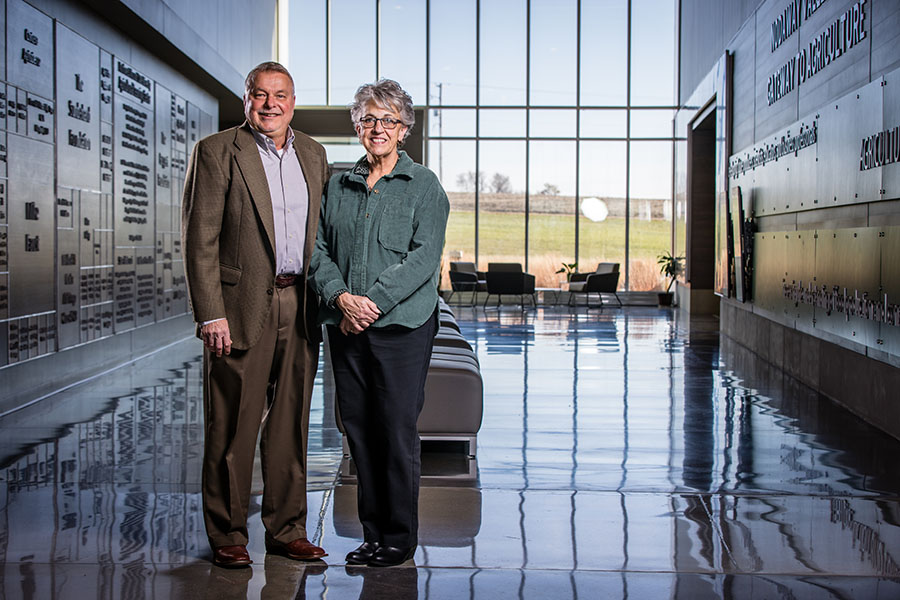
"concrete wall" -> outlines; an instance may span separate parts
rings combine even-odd
[[[900,404],[897,400],[897,391],[900,387],[900,369],[881,361],[873,360],[855,350],[796,330],[755,312],[753,305],[742,304],[729,299],[723,299],[720,308],[720,316],[722,333],[759,356],[779,370],[842,405],[877,427],[900,439]]]
[[[693,91],[715,65],[731,40],[748,19],[753,19],[755,11],[762,2],[758,0],[681,0],[680,7],[679,59],[680,63],[679,78],[679,104],[685,104]]]
[[[885,163],[861,170],[860,147],[866,139],[900,126],[900,54],[900,4],[892,0],[830,0],[814,6],[801,0],[694,2],[684,0],[680,8],[680,109],[676,119],[676,137],[687,137],[686,127],[711,97],[728,118],[717,124],[716,139],[728,158],[715,164],[717,204],[716,247],[717,262],[716,289],[723,297],[721,331],[812,388],[841,403],[899,438],[900,406],[895,394],[900,363],[900,329],[892,316],[900,307],[900,272],[891,267],[900,261],[900,163]],[[740,267],[740,246],[726,244],[726,223],[739,227],[739,208],[756,228],[749,263],[752,277],[743,302],[727,296],[742,293],[736,277],[721,258],[728,249]],[[873,312],[836,309],[808,290],[827,284],[829,299],[866,298],[880,303]],[[685,172],[691,169],[683,144],[676,144],[676,198],[694,202]],[[858,22],[862,33],[854,42],[819,53],[835,27]],[[733,65],[724,89],[710,90],[709,81],[718,77],[725,52]],[[803,14],[781,37],[775,35],[780,20],[795,8]],[[777,149],[784,139],[798,143],[788,153]],[[815,57],[825,58],[813,69],[801,68]],[[738,291],[724,284],[728,279],[738,284]],[[817,132],[800,142],[801,132]]]

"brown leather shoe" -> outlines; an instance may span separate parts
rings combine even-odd
[[[230,568],[236,568],[249,566],[252,562],[246,549],[246,545],[230,545],[213,548],[213,563],[221,567]]]
[[[313,560],[328,556],[323,548],[314,545],[305,538],[300,538],[287,543],[280,542],[274,539],[266,538],[266,548],[267,552],[281,555],[294,560]]]

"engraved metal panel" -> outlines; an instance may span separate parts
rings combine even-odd
[[[819,200],[818,207],[880,200],[881,178],[880,168],[860,172],[860,140],[881,130],[883,119],[883,97],[881,80],[879,79],[823,107],[820,111],[816,194]]]
[[[784,232],[785,242],[785,282],[797,289],[808,289],[810,284],[815,285],[817,258],[817,243],[815,231],[794,231]],[[812,327],[814,318],[814,310],[812,305],[784,297],[785,306],[784,315],[789,319],[794,319],[807,327]]]
[[[21,0],[8,0],[6,18],[7,48],[7,81],[45,98],[53,98],[53,30],[52,19]]]
[[[0,273],[0,321],[3,321],[7,319],[9,315],[9,297],[8,274],[4,273]],[[0,324],[0,330],[6,330],[6,324]]]
[[[117,247],[115,251],[114,284],[114,331],[117,333],[131,329],[136,325],[135,314],[136,278],[135,259],[135,249],[128,247]]]
[[[156,317],[155,247],[149,247],[135,248],[135,272],[136,288],[135,299],[136,321],[137,326],[145,325],[154,322]]]
[[[100,126],[100,189],[103,193],[112,194],[114,190],[113,186],[114,172],[114,159],[113,128],[112,123],[101,121]]]
[[[116,94],[114,99],[115,109],[114,138],[115,142],[114,157],[114,179],[117,246],[128,245],[153,247],[154,219],[154,153],[153,149],[154,129],[152,108],[140,107]]]
[[[56,316],[53,314],[43,314],[38,317],[38,339],[37,354],[42,355],[56,350],[58,341],[57,332]]]
[[[821,230],[817,232],[816,269],[816,283],[830,292],[836,292],[839,297],[850,299],[873,299],[879,297],[880,266],[879,261],[879,240],[877,228],[847,228],[835,230]],[[847,310],[836,310],[832,307],[824,308],[816,307],[815,312],[815,327],[868,346],[875,346],[879,328],[877,322],[850,315]]]
[[[155,148],[156,171],[155,184],[156,216],[156,233],[172,231],[172,193],[171,160],[172,102],[174,94],[160,85],[156,85],[155,118],[156,141]]]
[[[172,290],[169,292],[171,300],[171,314],[176,315],[188,312],[187,295],[186,278],[184,272],[184,265],[183,261],[173,261],[172,266]],[[180,244],[180,240],[176,240],[174,244]]]
[[[884,114],[882,126],[882,130],[891,134],[890,152],[885,152],[893,162],[880,167],[882,174],[882,188],[884,192],[881,198],[900,198],[900,155],[900,130],[900,79],[900,68],[884,76],[883,99],[883,106]],[[879,132],[870,132],[871,135]]]
[[[80,343],[79,325],[80,297],[80,270],[81,264],[80,255],[79,228],[73,227],[77,219],[77,208],[80,203],[80,194],[78,190],[60,187],[57,192],[57,318],[60,349]]]
[[[887,305],[893,305],[893,319],[891,323],[890,315],[885,316],[879,324],[878,347],[894,356],[900,356],[900,319],[897,315],[900,310],[900,270],[897,266],[898,259],[900,259],[900,227],[888,227],[880,229],[879,234],[880,257],[881,269],[880,274],[881,292],[886,298]]]
[[[19,362],[20,358],[19,333],[19,320],[12,320],[8,322],[8,361],[10,364]]]
[[[27,136],[48,143],[53,143],[55,110],[53,101],[37,95],[28,91],[26,95],[27,117]]]
[[[7,365],[9,361],[8,350],[8,325],[4,322],[0,322],[0,367]],[[0,285],[5,285],[5,275],[0,275]]]
[[[6,47],[5,40],[0,41],[0,80],[6,81]],[[6,31],[6,4],[5,0],[0,0],[0,31]],[[0,361],[6,355],[4,348],[0,347]],[[3,120],[0,116],[0,126],[3,126]],[[0,327],[0,331],[6,328]]]
[[[786,316],[786,303],[782,291],[782,285],[785,281],[786,275],[785,259],[786,237],[785,232],[765,232],[756,234],[754,238],[754,260],[753,301],[754,305],[777,314]]]
[[[111,123],[113,119],[113,58],[111,54],[102,49],[100,51],[100,65],[99,72],[100,90],[99,94],[100,104],[100,120]]]
[[[58,115],[57,159],[58,163],[58,185],[98,190],[100,179],[100,107],[99,48],[57,22],[56,32],[57,70],[56,82]]]
[[[10,174],[8,195],[10,207],[9,212],[10,236],[9,243],[10,316],[15,317],[53,310],[55,303],[54,291],[51,283],[54,279],[54,208],[55,188],[53,182],[53,146],[15,135],[8,136]]]
[[[100,220],[100,194],[82,191],[78,204],[78,226],[80,246],[79,252],[80,262],[82,269],[100,266],[100,237],[96,234]]]
[[[23,352],[22,359],[31,358],[35,357],[39,355],[38,343],[40,323],[38,315],[26,318],[20,320],[20,352]]]
[[[114,138],[115,242],[114,291],[115,333],[155,320],[154,286],[155,258],[155,124],[153,83],[149,78],[120,60],[114,58]]]
[[[0,272],[4,272],[8,271],[9,248],[8,245],[8,227],[6,223],[7,208],[6,207],[6,192],[8,188],[8,182],[4,179],[0,179],[0,216],[3,216],[0,220]]]
[[[97,318],[96,328],[98,337],[106,337],[114,334],[115,328],[115,309],[113,301],[95,306]],[[112,282],[112,269],[109,269],[109,274],[108,281]]]
[[[171,171],[172,183],[171,194],[173,231],[180,233],[176,239],[180,240],[181,223],[181,205],[188,158],[187,149],[187,102],[176,95],[172,98],[171,112],[172,118],[171,145]],[[173,260],[181,260],[181,248],[179,240],[173,245]]]
[[[816,144],[821,142],[816,133],[821,130],[816,115],[810,115],[749,148],[734,154],[729,160],[732,185],[739,185],[744,190],[753,189],[753,210],[756,217],[812,208],[816,206]]]
[[[7,87],[5,83],[0,82],[0,130],[6,131],[6,127],[7,115],[10,108],[8,100]],[[3,43],[0,43],[0,47],[2,47]]]
[[[6,133],[0,133],[0,153],[0,165],[2,165],[3,174],[0,178],[0,225],[7,225],[8,214],[7,191],[6,166]],[[0,265],[5,264],[3,260]]]
[[[187,108],[187,143],[186,152],[189,157],[196,142],[200,139],[200,111],[198,107],[192,104],[188,103]]]
[[[4,113],[0,122],[3,126],[3,130],[9,130],[15,133],[16,127],[16,87],[0,83],[0,87],[3,93],[3,99]]]
[[[80,334],[82,343],[88,342],[92,340],[92,331],[91,308],[87,307],[82,307],[80,317]]]
[[[126,63],[114,57],[113,61],[115,68],[113,75],[114,83],[114,96],[122,96],[145,110],[152,110],[154,102],[153,89],[153,82],[150,78]]]
[[[177,95],[173,95],[171,101],[172,133],[172,149],[176,152],[187,153],[187,103],[184,99]]]
[[[15,127],[12,127],[12,124],[8,122],[10,132],[22,135],[27,135],[28,129],[27,94],[26,90],[17,87],[10,89],[14,90],[14,94],[10,90],[11,97],[15,97],[15,103],[14,107]]]

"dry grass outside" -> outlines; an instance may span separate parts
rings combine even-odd
[[[479,211],[483,213],[525,213],[525,195],[521,193],[496,193],[480,192],[478,196]],[[572,214],[577,208],[579,199],[574,196],[558,195],[530,194],[528,200],[529,212],[548,214]],[[665,207],[671,201],[664,199],[631,198],[631,209],[633,214],[645,214],[654,219],[663,219],[665,214]],[[471,192],[447,192],[452,211],[475,211],[475,194]],[[604,197],[598,198],[607,204],[610,217],[624,217],[626,213],[626,199],[621,197]],[[590,197],[592,194],[583,194],[582,197]]]
[[[566,280],[565,273],[557,273],[565,258],[560,254],[549,253],[530,259],[527,271],[535,276],[535,287],[560,288]],[[659,272],[655,259],[637,259],[630,262],[631,291],[639,291],[664,290],[666,282]],[[487,265],[492,262],[515,262],[522,263],[521,255],[482,255],[479,269],[487,270]],[[447,256],[445,252],[441,284],[441,289],[449,289],[449,262],[458,260],[472,262],[474,257],[465,253],[460,258]],[[592,272],[600,262],[622,262],[617,259],[602,257],[594,257],[583,261],[584,267],[578,270],[582,272]],[[619,291],[624,289],[624,265],[620,264],[621,273],[618,286]]]

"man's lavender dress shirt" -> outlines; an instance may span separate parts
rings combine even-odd
[[[307,183],[293,145],[294,133],[288,128],[287,140],[281,151],[277,150],[272,139],[253,130],[268,183],[272,203],[275,231],[276,274],[301,274],[303,270],[303,254],[305,242],[309,200]]]

